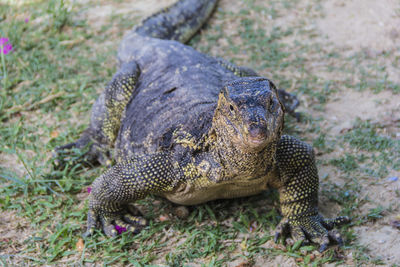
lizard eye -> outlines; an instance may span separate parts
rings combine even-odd
[[[234,109],[233,105],[230,105],[229,107],[230,111],[234,111]]]

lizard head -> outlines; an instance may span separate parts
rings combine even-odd
[[[284,116],[284,112],[283,107],[278,98],[276,87],[267,79],[259,77],[246,77],[234,81],[228,84],[220,91],[216,110],[214,115],[213,124],[219,134],[224,136],[224,140],[229,140],[242,151],[257,151],[261,150],[271,143],[279,140],[283,126]]]

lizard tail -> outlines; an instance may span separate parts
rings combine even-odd
[[[161,39],[174,40],[184,43],[188,42],[191,38],[201,27],[205,23],[212,13],[219,0],[179,0],[174,4],[166,8],[165,8],[143,20],[140,24],[133,29],[133,31],[143,36],[147,36]]]

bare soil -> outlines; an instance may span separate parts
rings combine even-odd
[[[400,111],[400,106],[399,97],[388,91],[385,91],[377,94],[367,91],[360,92],[354,91],[348,91],[339,93],[332,97],[334,99],[326,105],[326,114],[325,118],[328,119],[327,124],[331,127],[330,131],[335,134],[340,134],[351,127],[356,118],[359,118],[363,120],[380,121],[381,123],[386,121],[391,122]]]
[[[348,52],[367,51],[376,55],[386,52],[393,53],[393,57],[397,55],[400,44],[400,15],[399,11],[400,5],[399,1],[389,0],[378,1],[370,0],[352,0],[348,1],[338,0],[329,0],[324,3],[323,8],[324,17],[316,21],[318,29],[323,37],[334,44],[337,48]],[[397,121],[395,129],[391,129],[398,138],[399,135],[400,96],[387,91],[377,94],[367,91],[362,92],[348,91],[335,96],[334,101],[328,103],[326,107],[326,124],[331,127],[329,131],[333,134],[338,135],[348,129],[356,118],[367,119],[389,125]],[[392,182],[388,181],[370,186],[368,178],[364,178],[363,196],[368,196],[371,202],[361,208],[367,210],[372,207],[380,206],[385,207],[393,206],[395,211],[386,215],[385,218],[367,226],[354,227],[360,243],[370,249],[371,255],[380,255],[387,264],[400,263],[399,245],[400,241],[400,231],[390,226],[390,222],[399,218],[399,199],[395,192],[400,187],[400,181]],[[399,69],[387,64],[387,68],[390,79],[398,82],[400,77]],[[399,177],[399,172],[391,175]]]

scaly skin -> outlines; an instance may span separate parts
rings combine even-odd
[[[297,119],[297,121],[300,121],[300,114],[294,111],[299,106],[299,102],[296,96],[289,93],[282,89],[278,89],[278,95],[280,100],[284,106],[286,112],[290,113],[289,114]],[[255,71],[247,67],[241,67],[237,66],[232,63],[221,58],[217,58],[218,62],[224,67],[234,73],[236,76],[241,77],[255,77],[259,76]]]
[[[143,20],[143,22],[132,30],[140,35],[145,36],[168,40],[175,40],[184,43],[188,42],[191,38],[201,27],[206,21],[212,13],[218,1],[219,0],[181,0],[169,7],[165,8]]]
[[[120,69],[93,106],[90,126],[75,143],[60,147],[58,151],[76,147],[90,146],[88,155],[110,166],[109,151],[113,151],[117,163],[94,181],[89,201],[88,228],[86,234],[90,235],[99,223],[106,234],[112,236],[116,235],[115,225],[122,226],[135,233],[141,230],[146,223],[131,203],[151,193],[162,196],[178,204],[192,205],[216,199],[241,197],[257,194],[271,186],[279,189],[283,219],[277,228],[276,238],[291,233],[294,240],[311,241],[321,244],[321,250],[325,250],[331,239],[342,245],[341,237],[332,228],[348,221],[345,216],[330,220],[324,219],[318,212],[318,176],[312,147],[290,136],[282,136],[285,105],[292,113],[298,101],[282,90],[278,91],[273,83],[250,69],[236,66],[226,61],[202,54],[183,44],[189,40],[207,19],[216,5],[217,0],[182,0],[146,19],[125,37],[118,52]]]

